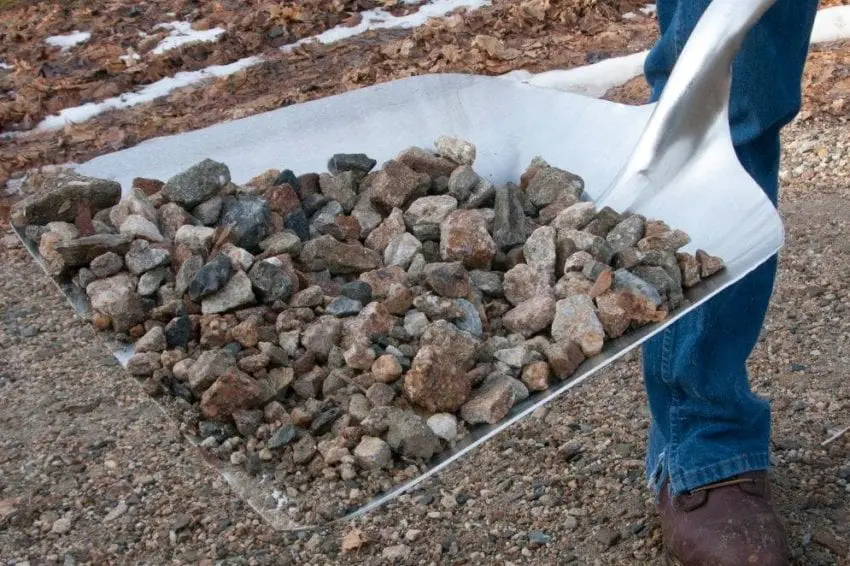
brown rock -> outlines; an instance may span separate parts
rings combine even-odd
[[[497,251],[497,246],[488,231],[486,217],[479,210],[455,210],[442,223],[440,229],[440,249],[441,257],[447,261],[459,261],[466,267],[470,269],[489,269],[493,258]]]
[[[368,342],[364,341],[355,341],[344,353],[344,358],[347,365],[353,369],[362,370],[370,370],[375,359],[375,353]]]
[[[522,302],[504,316],[502,320],[503,324],[509,331],[521,334],[527,338],[548,328],[554,319],[555,309],[555,298],[550,295],[541,295]]]
[[[600,295],[596,298],[597,312],[598,317],[603,326],[607,335],[612,339],[621,336],[628,328],[631,321],[629,314],[624,305],[624,294],[614,292]]]
[[[696,254],[696,258],[700,266],[700,276],[704,279],[710,277],[724,269],[725,265],[721,258],[712,256],[702,250],[697,250]]]
[[[159,180],[138,177],[133,179],[132,184],[132,188],[140,190],[148,196],[151,196],[160,191],[163,187],[165,183]]]
[[[542,391],[548,389],[550,372],[549,365],[543,361],[530,363],[522,370],[522,381],[530,391]]]
[[[590,290],[588,294],[591,298],[596,298],[607,292],[611,287],[613,283],[613,272],[609,269],[600,273]]]
[[[302,345],[310,352],[314,353],[320,361],[326,361],[331,349],[338,343],[342,330],[342,323],[338,318],[328,315],[321,317],[306,328],[302,334]]]
[[[397,380],[401,375],[403,371],[401,366],[396,357],[392,355],[382,355],[375,360],[371,367],[371,372],[377,381],[383,383],[391,383]]]
[[[272,187],[265,191],[264,197],[268,202],[270,210],[284,216],[301,208],[301,202],[295,190],[288,184],[282,184],[277,186]]]
[[[244,348],[253,348],[259,343],[259,329],[263,319],[257,316],[252,316],[233,328],[231,332],[233,339],[239,342]]]
[[[390,290],[393,286],[399,284],[405,286],[407,285],[408,276],[404,269],[399,266],[389,266],[361,274],[359,279],[368,284],[372,290],[372,297],[376,300],[383,300],[387,298]]]
[[[469,333],[460,330],[452,324],[444,320],[439,320],[430,324],[420,339],[420,348],[427,346],[433,346],[443,357],[453,359],[462,371],[468,371],[474,368],[481,342]]]
[[[410,147],[399,154],[396,159],[409,167],[414,171],[426,174],[429,178],[449,177],[458,164],[451,161],[432,152],[419,147]]]
[[[260,384],[248,375],[235,368],[231,368],[228,372],[217,379],[210,388],[206,390],[202,396],[200,406],[202,412],[206,418],[219,421],[225,420],[236,411],[242,409],[250,409],[260,402],[262,395]]]
[[[426,174],[417,172],[401,161],[389,160],[376,175],[371,185],[371,202],[381,209],[388,210],[395,208],[403,208],[413,198],[426,195],[432,179]]]
[[[480,424],[495,424],[507,415],[514,401],[514,393],[513,389],[507,380],[494,379],[485,381],[471,396],[461,409],[460,414],[464,421],[471,425]]]
[[[451,359],[438,349],[432,346],[423,346],[419,351],[414,359],[410,370],[406,375],[404,381],[404,392],[409,400],[431,412],[449,412],[457,410],[467,399],[471,390],[471,384],[465,372]]]
[[[684,232],[680,230],[672,230],[658,235],[646,236],[636,244],[639,251],[662,250],[674,252],[690,243],[690,237]]]
[[[551,204],[547,205],[540,210],[538,216],[538,220],[540,224],[547,225],[551,223],[561,212],[579,202],[578,198],[571,193],[561,193]]]
[[[453,262],[449,263],[433,263],[426,266],[424,271],[425,281],[430,288],[439,295],[450,298],[462,298],[467,296],[470,291],[469,279],[467,271],[460,262]]]
[[[432,294],[416,296],[413,301],[413,305],[431,320],[454,320],[464,315],[463,311],[454,300],[437,296]]]
[[[117,204],[121,197],[121,184],[114,181],[83,176],[69,170],[65,169],[54,173],[37,173],[27,184],[38,186],[38,193],[25,199],[14,206],[12,212],[12,221],[15,226],[24,226],[28,224],[44,225],[53,221],[74,222],[77,212],[77,203],[87,202],[93,212],[108,208]]]
[[[319,271],[328,269],[332,275],[359,273],[377,269],[382,265],[381,258],[376,252],[357,243],[342,243],[331,236],[325,235],[311,240],[304,244],[299,257],[300,261],[311,271]]]
[[[369,234],[364,242],[366,246],[382,255],[393,238],[405,233],[406,229],[403,212],[398,208],[394,208],[388,216]]]
[[[676,253],[677,262],[681,273],[683,287],[688,288],[692,287],[700,283],[701,279],[701,267],[698,259],[693,255],[686,253]]]
[[[584,275],[579,272],[570,271],[566,273],[558,282],[555,287],[555,297],[560,300],[573,295],[589,295],[594,282],[589,281]]]
[[[383,304],[377,302],[373,302],[364,307],[355,319],[355,327],[360,336],[364,337],[370,341],[382,336],[388,336],[395,323],[395,318],[391,315]]]
[[[392,286],[387,297],[383,302],[384,305],[390,314],[399,316],[405,314],[411,307],[415,296],[413,292],[405,286],[397,284]]]
[[[544,352],[549,363],[553,375],[558,379],[563,380],[572,376],[578,367],[585,359],[585,357],[580,347],[574,342],[568,340],[551,344],[547,346]]]
[[[515,306],[534,297],[541,296],[549,296],[554,293],[548,282],[548,275],[537,270],[526,264],[519,264],[508,271],[505,275],[503,283],[504,295]]]

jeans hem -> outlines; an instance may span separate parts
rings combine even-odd
[[[677,473],[667,473],[670,483],[670,488],[673,494],[677,495],[710,484],[724,480],[743,473],[766,470],[770,469],[770,457],[768,452],[755,453],[742,455],[724,460],[707,466]],[[660,484],[656,487],[660,488]]]

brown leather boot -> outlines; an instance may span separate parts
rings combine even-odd
[[[662,488],[658,509],[661,518],[665,557],[669,566],[786,566],[790,564],[787,541],[780,521],[770,502],[766,472],[755,472],[741,475],[670,498],[666,481]]]

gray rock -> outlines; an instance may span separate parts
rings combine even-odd
[[[263,197],[245,195],[225,202],[224,209],[219,225],[223,227],[230,227],[232,244],[250,251],[256,251],[259,247],[259,243],[265,239],[270,231],[271,218],[269,204]]]
[[[262,423],[264,416],[263,411],[259,410],[238,410],[233,413],[234,423],[238,431],[243,437],[250,438],[254,435]]]
[[[391,385],[381,382],[372,384],[366,392],[366,396],[373,407],[389,406],[392,403],[396,396],[395,391]]]
[[[504,276],[501,272],[495,271],[490,271],[474,270],[469,273],[470,279],[479,291],[490,297],[500,297],[504,296],[503,282]]]
[[[476,147],[471,143],[458,137],[443,135],[437,138],[435,142],[435,147],[438,154],[460,165],[472,165],[476,158]]]
[[[379,469],[389,467],[392,462],[392,453],[389,445],[381,439],[376,437],[364,436],[354,451],[354,455],[358,464],[362,469],[369,470]]]
[[[338,202],[345,213],[351,212],[357,202],[358,186],[358,175],[353,171],[345,171],[334,175],[320,174],[320,190],[328,199]]]
[[[429,325],[429,321],[426,315],[420,311],[416,310],[410,310],[405,314],[404,323],[405,332],[410,336],[414,338],[420,337],[425,331]]]
[[[150,376],[156,371],[161,368],[160,353],[136,353],[128,360],[127,369],[132,376],[143,377]]]
[[[474,336],[479,337],[483,336],[483,324],[478,309],[470,301],[462,299],[455,299],[455,303],[463,313],[462,316],[454,320],[454,324],[461,330],[469,333]]]
[[[131,247],[131,239],[126,236],[114,234],[97,234],[91,236],[87,236],[68,241],[60,241],[54,245],[54,250],[66,267],[75,267],[87,265],[100,255],[111,252],[124,256]]]
[[[342,332],[342,322],[333,316],[323,316],[312,323],[303,331],[301,338],[302,344],[308,351],[313,353],[321,360],[326,360],[333,346],[338,343]]]
[[[536,206],[541,207],[551,204],[563,193],[569,193],[578,198],[583,190],[584,186],[583,180],[579,177],[562,169],[546,165],[538,169],[529,182],[526,191],[530,199]]]
[[[155,224],[157,221],[157,213],[155,208],[145,193],[138,189],[131,189],[130,193],[126,196],[117,204],[110,209],[109,214],[109,218],[112,226],[117,227],[121,227],[129,215],[138,215]]]
[[[449,178],[448,189],[448,193],[460,202],[466,201],[475,187],[477,186],[481,179],[471,166],[465,165],[454,170]]]
[[[437,295],[428,294],[415,297],[413,303],[416,308],[425,314],[428,319],[433,320],[454,320],[462,316],[463,312],[452,299],[437,296]]]
[[[197,302],[197,301],[215,293],[224,287],[230,278],[232,271],[232,266],[229,258],[222,254],[218,254],[198,271],[187,288],[190,299]]]
[[[326,313],[334,316],[341,317],[352,316],[357,314],[361,311],[363,306],[361,302],[344,296],[340,296],[335,298],[326,308]]]
[[[469,210],[492,206],[496,195],[496,190],[493,184],[482,177],[472,190],[468,198],[462,207]]]
[[[562,245],[562,241],[569,241],[574,251],[586,251],[599,261],[603,263],[610,264],[614,255],[614,248],[605,239],[583,231],[572,229],[567,229],[558,232],[559,252]]]
[[[292,294],[294,289],[294,283],[290,278],[286,271],[282,268],[280,261],[275,258],[270,258],[253,265],[249,272],[249,277],[253,288],[261,302],[268,303],[280,300],[288,300]]]
[[[543,226],[535,230],[528,238],[525,243],[523,250],[526,263],[538,271],[546,275],[550,284],[554,284],[555,280],[556,256],[556,239],[557,233],[555,228],[547,226]]]
[[[212,247],[215,229],[210,227],[202,226],[183,225],[177,231],[175,235],[174,240],[177,245],[181,245],[189,249],[192,253],[196,254],[207,255]]]
[[[194,364],[192,364],[188,372],[188,381],[190,386],[195,392],[199,393],[207,389],[219,377],[227,373],[235,364],[235,359],[224,350],[207,350],[202,353]]]
[[[254,260],[254,255],[249,252],[230,243],[226,243],[220,248],[220,252],[228,257],[231,261],[232,266],[234,270],[248,271],[253,264]]]
[[[429,417],[426,422],[429,427],[434,433],[438,437],[448,441],[456,440],[458,433],[458,425],[457,418],[453,415],[449,413],[438,413]]]
[[[527,264],[518,264],[507,272],[504,277],[503,285],[504,295],[511,304],[517,305],[537,296],[547,296],[553,294],[549,281],[548,275],[534,268]]]
[[[493,233],[493,238],[500,249],[506,249],[523,243],[526,237],[525,224],[525,215],[519,197],[519,189],[514,183],[509,183],[496,189],[495,204],[495,215]]]
[[[663,302],[661,295],[656,288],[636,275],[624,269],[617,269],[614,273],[613,289],[627,291],[635,294],[645,296],[651,303],[657,307]]]
[[[512,384],[506,380],[498,379],[490,379],[475,390],[470,398],[463,406],[460,411],[461,418],[470,425],[483,424],[495,424],[507,415],[513,405],[516,394]]]
[[[206,297],[202,302],[202,314],[214,314],[226,312],[235,308],[253,303],[255,299],[250,279],[244,272],[237,271],[222,289],[215,293]]]
[[[137,293],[142,296],[149,296],[155,294],[166,280],[170,274],[170,270],[164,266],[147,272],[141,275],[137,287]]]
[[[193,255],[184,261],[177,273],[175,281],[175,293],[181,296],[188,291],[189,286],[204,265],[203,257],[199,255]]]
[[[623,220],[610,230],[606,237],[607,242],[612,246],[615,251],[620,251],[627,248],[634,248],[644,235],[645,219],[639,215],[633,215]]]
[[[663,267],[643,265],[635,267],[633,271],[634,275],[645,281],[653,287],[662,297],[667,299],[670,310],[673,310],[682,304],[684,299],[680,282],[678,283],[671,278]]]
[[[428,460],[441,449],[439,439],[427,425],[425,420],[412,412],[398,409],[390,409],[387,414],[387,422],[388,428],[386,441],[392,450],[406,457]]]
[[[419,240],[440,240],[440,224],[458,207],[458,202],[455,197],[448,195],[422,197],[414,201],[404,214],[404,220],[407,227]]]
[[[162,327],[156,326],[152,328],[135,343],[135,353],[156,352],[163,352],[167,347],[167,343],[165,333]]]
[[[511,390],[512,397],[511,404],[512,406],[526,399],[530,394],[528,389],[524,383],[519,380],[499,372],[495,372],[487,376],[481,387],[490,387],[499,388],[506,387]],[[529,350],[527,354],[528,363],[540,356],[535,351]]]
[[[220,216],[223,205],[223,199],[219,196],[215,196],[197,205],[192,211],[192,216],[194,217],[205,226],[212,226],[216,224]]]
[[[332,156],[327,165],[328,171],[334,175],[347,171],[353,171],[365,174],[371,171],[376,166],[377,161],[362,153],[345,154],[341,153]]]
[[[555,309],[555,298],[550,295],[538,295],[518,304],[515,308],[504,315],[502,320],[503,324],[508,330],[522,335],[528,338],[548,328],[554,319]]]
[[[553,338],[558,342],[572,341],[580,346],[584,355],[588,357],[596,355],[601,352],[604,344],[605,336],[603,325],[598,319],[593,301],[588,295],[574,295],[556,302],[556,310],[551,332]]]
[[[121,271],[125,265],[121,256],[113,252],[107,252],[94,258],[90,265],[91,272],[98,278],[103,278],[112,276]]]
[[[364,395],[360,393],[356,393],[350,397],[349,404],[348,413],[358,421],[362,421],[368,418],[371,407],[370,403]]]
[[[384,265],[389,266],[398,265],[406,270],[413,258],[419,253],[422,248],[422,243],[414,236],[406,232],[392,238],[384,251]]]
[[[28,224],[45,225],[52,221],[60,221],[73,222],[76,216],[78,203],[88,203],[93,213],[117,205],[121,197],[121,185],[114,181],[82,176],[67,169],[44,176],[40,181],[40,195],[28,198],[15,205],[12,211],[12,223],[16,226],[23,226]]]
[[[560,232],[566,230],[579,230],[584,228],[593,220],[597,213],[596,207],[593,202],[579,202],[561,211],[553,220],[550,225]]]
[[[134,240],[124,258],[125,264],[131,273],[138,275],[159,267],[170,264],[171,259],[171,255],[167,249],[152,248],[148,242],[144,240]]]
[[[227,166],[209,159],[205,159],[186,170],[172,177],[165,185],[162,190],[163,194],[170,200],[187,208],[193,207],[214,196],[231,181],[230,172]]]
[[[475,364],[481,342],[472,335],[459,329],[454,325],[444,320],[439,320],[430,324],[420,338],[420,348],[427,346],[433,346],[445,356],[454,360],[463,371],[469,371]]]
[[[305,434],[302,438],[295,443],[293,447],[293,460],[295,464],[306,464],[311,460],[316,453],[317,449],[316,443],[312,436]]]
[[[360,280],[354,280],[354,281],[347,283],[341,287],[341,295],[359,302],[362,304],[369,304],[372,300],[372,289],[370,285],[364,281]]]

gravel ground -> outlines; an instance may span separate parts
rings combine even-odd
[[[493,440],[424,486],[360,520],[316,533],[284,534],[271,530],[184,444],[176,429],[113,360],[88,327],[75,319],[63,297],[5,228],[0,250],[0,357],[0,425],[6,430],[0,441],[0,564],[464,564],[485,562],[512,564],[654,564],[660,549],[660,530],[643,483],[642,463],[647,412],[637,356],[625,359]],[[848,361],[846,307],[850,292],[844,273],[850,263],[850,209],[846,205],[850,137],[845,123],[814,119],[787,129],[782,176],[784,187],[782,211],[789,232],[776,294],[762,340],[751,362],[755,389],[774,401],[775,490],[799,565],[840,565],[850,560],[850,434],[822,448],[821,442],[850,422],[850,387],[844,369]]]

